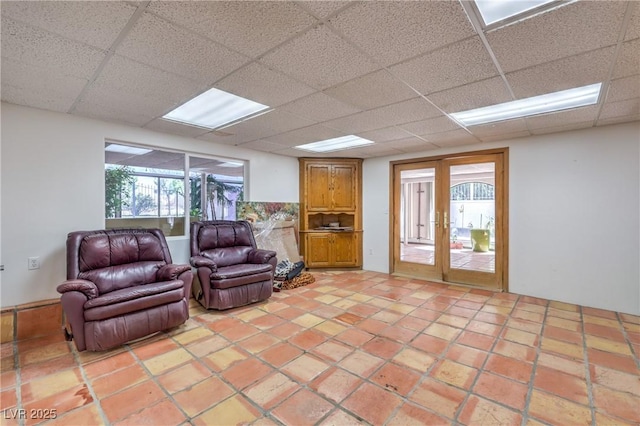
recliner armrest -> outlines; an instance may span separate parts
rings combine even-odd
[[[159,281],[165,281],[176,280],[181,273],[191,270],[191,266],[184,264],[179,265],[177,264],[166,264],[159,269],[157,275]]]
[[[73,291],[77,291],[83,293],[88,299],[92,299],[97,298],[99,294],[97,286],[93,282],[86,280],[78,279],[73,280],[68,280],[64,282],[57,287],[57,291],[62,294],[68,292]]]
[[[277,253],[275,251],[260,249],[255,249],[248,253],[248,262],[255,264],[262,264],[269,263],[269,260],[276,257]]]
[[[190,262],[192,266],[197,268],[202,267],[206,267],[210,268],[212,272],[216,272],[217,270],[217,264],[212,260],[202,256],[193,256],[190,258]]]

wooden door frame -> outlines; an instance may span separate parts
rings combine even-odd
[[[496,274],[501,274],[501,287],[499,290],[507,292],[509,288],[509,147],[454,153],[429,157],[421,157],[394,161],[390,162],[389,177],[389,237],[389,272],[394,273],[395,258],[394,258],[396,238],[395,237],[395,221],[400,219],[396,217],[395,209],[396,183],[394,170],[396,165],[439,161],[443,160],[458,159],[466,157],[487,155],[494,154],[502,154],[502,176],[496,176],[496,181],[501,178],[503,193],[501,198],[502,210],[502,220],[500,225],[502,234],[502,266],[499,271],[496,263]],[[498,208],[498,200],[496,200],[496,208]]]

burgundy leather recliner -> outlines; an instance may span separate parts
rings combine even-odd
[[[268,299],[272,295],[274,272],[277,260],[275,251],[258,249],[250,224],[246,221],[233,221],[219,220],[195,222],[191,223],[191,265],[196,267],[199,284],[194,285],[194,296],[205,308],[222,310],[241,306]]]
[[[67,280],[57,287],[66,317],[67,326],[66,333],[72,337],[78,350],[100,351],[105,350],[159,331],[180,325],[189,318],[189,301],[193,276],[190,265],[174,265],[163,233],[158,229],[114,229],[112,230],[82,231],[69,233],[67,240]]]

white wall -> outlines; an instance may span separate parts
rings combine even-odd
[[[4,307],[41,300],[60,297],[54,288],[66,278],[65,247],[66,236],[71,230],[104,229],[104,139],[111,139],[164,148],[171,148],[203,155],[210,155],[249,160],[249,201],[298,202],[298,161],[294,158],[274,155],[121,125],[2,103],[1,126],[1,208],[0,225],[2,258],[0,263],[5,265],[0,286],[0,306]],[[188,261],[188,241],[186,237],[171,237],[168,242],[174,262],[183,263]],[[27,270],[27,257],[40,256],[41,268],[37,270]]]
[[[511,292],[640,315],[640,123],[633,123],[518,139],[498,143],[475,145],[447,150],[430,151],[409,156],[368,159],[364,161],[363,179],[364,243],[364,269],[389,272],[389,162],[403,158],[414,158],[504,146],[510,147],[509,162],[510,273],[509,288]]]

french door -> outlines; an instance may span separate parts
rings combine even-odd
[[[507,281],[506,188],[505,164],[506,150],[497,152],[466,154],[393,164],[392,187],[393,207],[392,224],[392,273],[447,282],[468,284],[490,288],[506,290]]]

